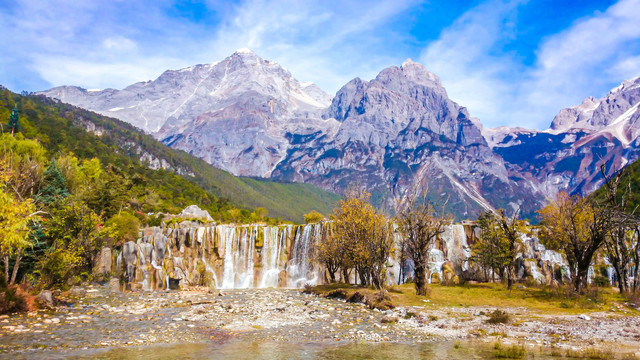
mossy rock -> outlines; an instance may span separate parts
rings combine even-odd
[[[263,229],[258,228],[257,231],[257,233],[255,239],[255,247],[258,248],[262,248],[264,245],[264,232],[266,231],[263,227]]]
[[[439,273],[433,273],[431,276],[431,283],[433,284],[437,284],[441,283],[441,278]]]

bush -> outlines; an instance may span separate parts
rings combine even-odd
[[[347,302],[354,303],[366,303],[366,296],[362,293],[358,291],[357,291],[347,298]]]
[[[489,317],[486,322],[490,324],[505,324],[509,322],[510,321],[510,317],[508,313],[504,311],[500,310],[497,309],[490,314]]]
[[[107,225],[110,229],[110,233],[116,241],[116,245],[120,246],[125,243],[130,241],[134,241],[137,239],[140,225],[139,219],[134,215],[128,212],[122,212],[119,214],[115,215],[107,221]]]
[[[342,299],[346,299],[348,295],[346,290],[342,289],[337,289],[330,292],[326,295],[327,298]]]
[[[599,287],[606,287],[610,285],[609,278],[604,276],[599,275],[594,278],[594,284]]]
[[[25,298],[17,292],[17,288],[15,287],[8,286],[4,277],[0,275],[0,314],[12,313],[25,311],[27,310],[27,306]]]
[[[307,224],[312,223],[316,223],[320,222],[324,220],[324,216],[318,212],[314,210],[304,215],[303,214],[304,219]]]

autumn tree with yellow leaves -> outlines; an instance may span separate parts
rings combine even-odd
[[[538,211],[542,219],[540,237],[544,245],[549,248],[562,251],[566,258],[570,269],[575,291],[583,292],[587,284],[588,270],[595,254],[605,244],[609,222],[607,214],[601,207],[595,206],[589,200],[576,195],[571,196],[564,192],[560,192],[548,205]]]
[[[345,281],[349,281],[349,271],[354,270],[361,284],[372,285],[379,289],[383,288],[386,278],[386,264],[394,249],[394,245],[391,225],[386,216],[377,212],[369,202],[370,193],[364,192],[356,192],[350,191],[335,210],[331,218],[333,222],[330,235],[316,246],[316,256],[319,261],[324,263],[330,273],[341,270]],[[330,275],[334,282],[336,276]]]

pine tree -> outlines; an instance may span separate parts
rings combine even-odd
[[[9,124],[8,124],[11,129],[11,135],[13,136],[16,131],[18,131],[19,125],[19,116],[18,111],[17,109],[13,109],[11,115],[10,114]]]
[[[69,193],[66,186],[66,181],[58,166],[56,161],[53,159],[44,173],[44,184],[41,190],[36,197],[38,202],[48,206],[58,200],[67,197]]]

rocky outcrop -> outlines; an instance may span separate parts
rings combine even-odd
[[[449,99],[437,76],[425,70],[421,65],[408,60],[400,67],[391,67],[384,70],[374,79],[368,82],[356,78],[340,89],[323,117],[339,122],[331,132],[317,132],[304,135],[290,135],[292,142],[286,158],[278,166],[271,177],[293,181],[308,182],[336,192],[344,192],[345,188],[353,184],[363,185],[377,197],[385,199],[387,208],[393,207],[393,199],[419,184],[429,189],[431,200],[442,203],[446,201],[450,211],[458,218],[473,218],[481,211],[496,207],[517,208],[524,206],[531,209],[537,205],[528,188],[519,186],[509,178],[503,161],[487,144],[478,127],[465,109]]]
[[[210,222],[214,220],[213,219],[208,212],[208,211],[200,209],[197,205],[190,205],[185,208],[178,216],[183,218],[190,219],[200,219],[206,222]]]
[[[316,243],[323,240],[331,223],[300,225],[267,226],[263,225],[219,225],[185,221],[164,228],[156,227],[145,229],[137,242],[126,243],[119,251],[115,272],[122,275],[126,287],[133,289],[151,290],[158,289],[177,289],[190,286],[206,286],[212,289],[261,288],[300,288],[307,284],[322,284],[330,278],[321,264],[313,262],[313,250]],[[470,248],[475,240],[474,224],[453,224],[448,226],[431,248],[429,259],[429,282],[457,282],[461,279],[475,279],[484,280],[482,271],[469,262]],[[518,268],[519,279],[528,279],[544,284],[564,281],[567,273],[565,261],[558,253],[545,249],[535,237],[525,237],[524,250],[520,257]],[[388,260],[387,278],[388,284],[402,283],[412,277],[413,267],[411,262],[400,264],[394,256]],[[396,234],[396,243],[400,245],[400,235]]]
[[[112,252],[111,248],[105,247],[100,250],[94,259],[93,270],[93,274],[98,275],[111,274],[112,270]]]

